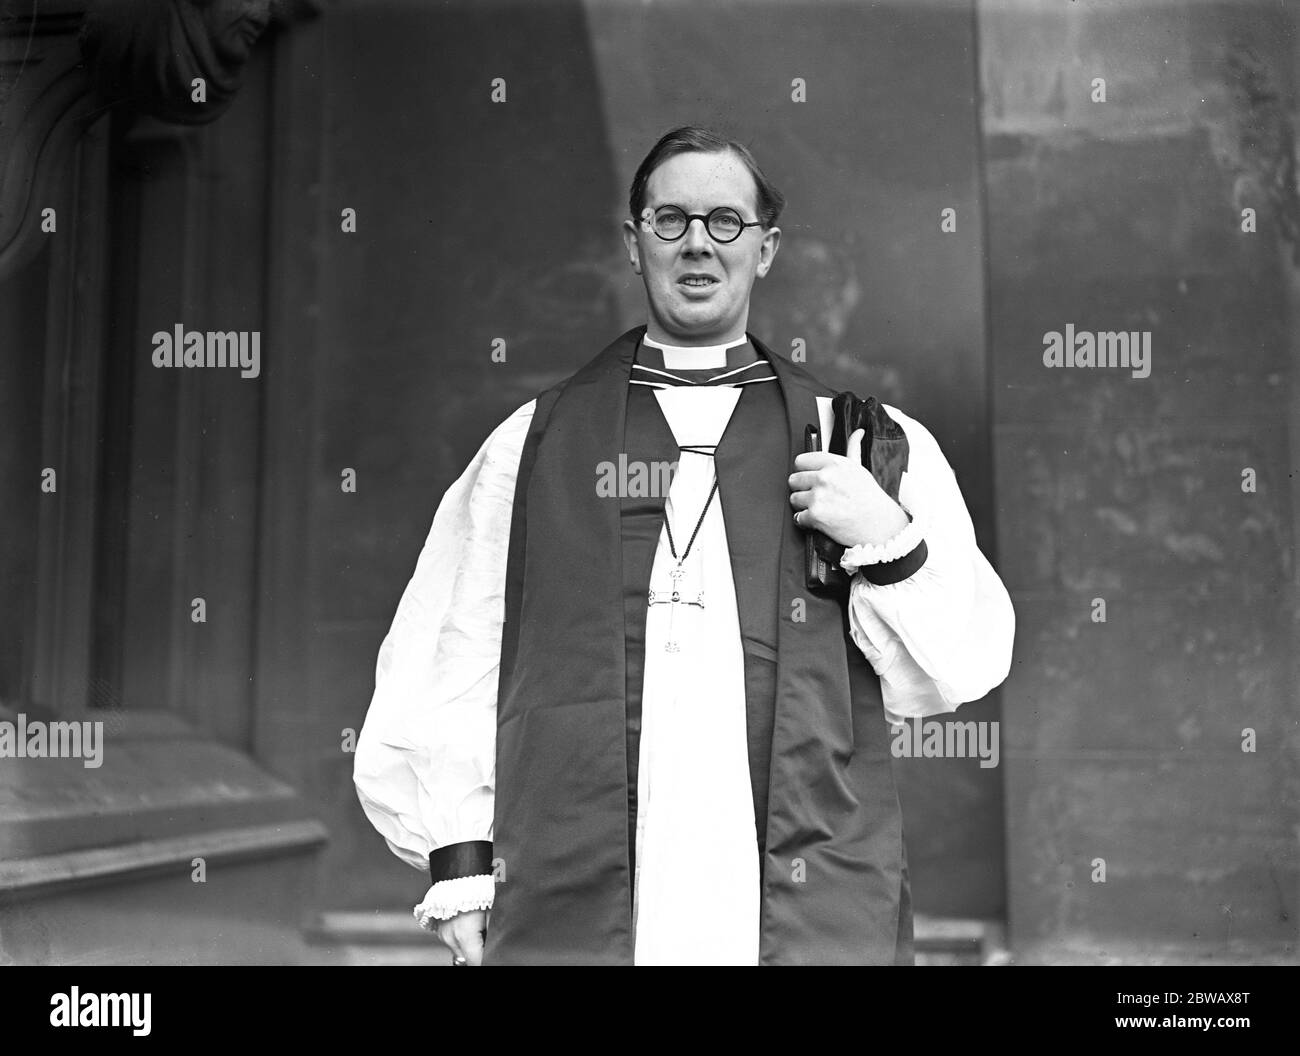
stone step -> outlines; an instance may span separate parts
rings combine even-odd
[[[308,930],[307,941],[318,965],[390,965],[411,964],[450,965],[450,954],[437,938],[419,928],[411,914],[398,911],[336,911],[322,913]],[[949,966],[1000,963],[1002,928],[994,922],[918,916],[914,923],[917,966]]]

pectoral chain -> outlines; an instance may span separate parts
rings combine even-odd
[[[664,648],[667,653],[680,653],[680,645],[674,636],[675,613],[679,605],[705,608],[703,588],[692,591],[683,591],[680,581],[685,574],[683,564],[689,555],[718,487],[716,472],[711,490],[686,548],[679,558],[677,554],[670,524],[665,515],[665,528],[672,556],[677,559],[677,565],[668,572],[673,585],[670,591],[648,590],[648,605],[669,604],[669,626]]]

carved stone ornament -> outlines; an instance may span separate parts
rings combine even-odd
[[[174,124],[195,125],[213,121],[230,105],[241,84],[244,68],[259,37],[273,24],[285,24],[320,13],[322,0],[102,0],[80,4],[63,1],[6,16],[0,23],[0,259],[0,281],[15,272],[39,245],[39,203],[55,199],[78,137],[92,123],[118,107]]]
[[[198,125],[212,120],[227,108],[238,90],[252,47],[273,19],[284,21],[293,14],[296,5],[268,0],[101,0],[87,15],[80,34],[81,47],[92,83],[102,100],[109,105],[122,103],[166,122]]]

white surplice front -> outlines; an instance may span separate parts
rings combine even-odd
[[[759,863],[747,744],[744,657],[722,505],[726,481],[709,502],[715,471],[713,457],[684,449],[664,507],[677,557],[672,554],[667,527],[661,530],[649,584],[655,601],[648,603],[638,775],[635,900],[635,964],[757,964],[759,949]],[[721,387],[671,387],[653,392],[680,448],[718,444],[743,389]],[[671,577],[683,555],[682,576]]]

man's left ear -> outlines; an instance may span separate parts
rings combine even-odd
[[[765,232],[760,247],[760,259],[756,269],[757,277],[764,277],[770,269],[780,244],[781,230],[777,227],[772,227]]]

